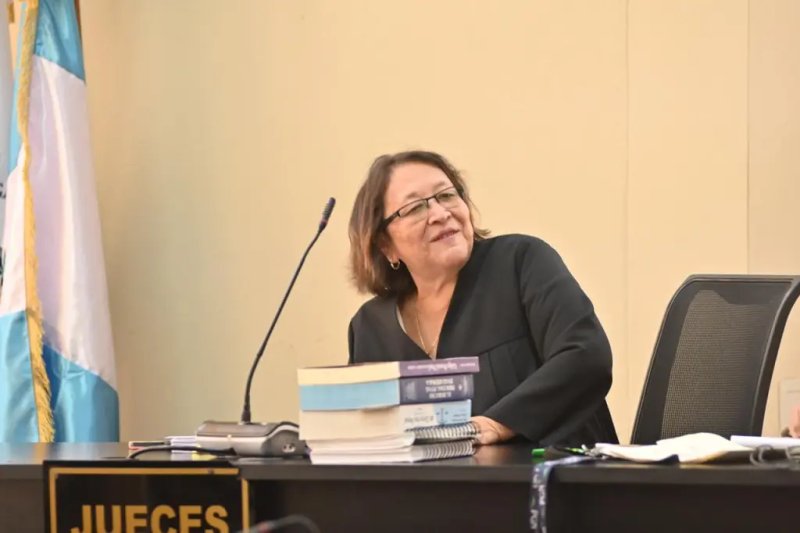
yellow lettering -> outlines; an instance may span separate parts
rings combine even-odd
[[[226,509],[220,505],[212,505],[206,509],[205,515],[205,519],[209,526],[217,529],[211,529],[209,528],[205,529],[205,533],[215,533],[215,531],[219,533],[229,533],[229,525],[222,519],[228,516]]]
[[[153,533],[165,533],[165,532],[162,528],[162,520],[165,516],[173,520],[176,516],[176,512],[169,506],[165,505],[159,505],[152,510],[151,519],[151,529]],[[167,527],[166,533],[176,533],[176,529],[172,527]]]
[[[70,533],[93,533],[92,526],[92,507],[89,505],[84,505],[81,507],[82,511],[82,528],[74,527],[70,528]]]
[[[127,505],[125,508],[125,529],[126,533],[136,533],[137,528],[147,528],[147,507],[143,505]]]
[[[197,505],[186,505],[182,506],[179,506],[179,521],[180,533],[190,533],[192,528],[201,526],[201,521],[199,517],[202,515],[202,507]]]
[[[201,528],[204,533],[230,533],[230,527],[225,519],[229,516],[228,510],[222,505],[211,505],[205,509],[199,505],[181,505],[176,509],[168,505],[157,505],[150,512],[147,505],[81,505],[81,525],[70,528],[70,533],[135,533],[146,529],[154,533],[191,533]],[[177,517],[178,529],[172,526]]]
[[[105,506],[101,505],[97,505],[95,508],[95,513],[96,533],[122,533],[122,514],[121,506],[117,505],[112,505],[111,508],[112,513],[111,528],[109,529],[106,528],[106,519]]]

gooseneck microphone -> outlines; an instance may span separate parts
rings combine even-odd
[[[306,452],[305,444],[299,439],[298,425],[290,422],[268,423],[251,423],[250,395],[253,377],[274,329],[299,274],[310,251],[327,225],[335,205],[335,198],[330,198],[326,204],[316,233],[302,256],[265,337],[260,346],[249,372],[246,385],[242,412],[239,422],[228,422],[206,421],[196,431],[197,445],[210,450],[221,450],[232,449],[240,455],[253,455],[275,457],[300,455]]]
[[[306,249],[296,269],[268,331],[257,353],[250,370],[247,380],[241,418],[241,423],[251,423],[250,398],[251,385],[253,377],[258,364],[264,352],[272,333],[285,305],[290,293],[310,251],[327,225],[335,204],[335,198],[331,197],[326,204],[319,225],[318,230]]]

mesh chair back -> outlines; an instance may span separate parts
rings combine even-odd
[[[787,317],[800,291],[800,277],[782,276],[720,276],[698,275],[689,277],[676,293],[667,309],[656,344],[641,399],[631,441],[635,444],[653,443],[657,440],[697,432],[710,432],[729,437],[734,434],[747,435],[760,435],[773,368]]]

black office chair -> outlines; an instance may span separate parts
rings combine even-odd
[[[668,307],[659,333],[641,398],[631,440],[631,444],[651,444],[660,439],[698,432],[712,432],[728,438],[732,435],[760,435],[774,365],[787,318],[800,290],[800,276],[730,275],[695,275],[688,278],[674,295]]]

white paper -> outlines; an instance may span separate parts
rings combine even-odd
[[[653,445],[630,446],[598,443],[592,451],[608,456],[638,462],[659,462],[677,454],[680,463],[700,463],[712,460],[732,452],[748,452],[750,448],[728,440],[718,435],[710,433],[696,433],[683,436],[661,440]]]
[[[755,448],[761,446],[770,446],[775,449],[785,449],[793,447],[800,447],[800,438],[778,437],[746,436],[735,435],[731,437],[732,442],[751,448]]]

